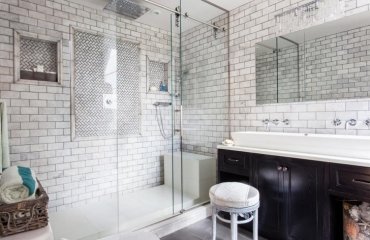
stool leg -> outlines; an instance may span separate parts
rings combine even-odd
[[[255,210],[253,222],[253,240],[258,240],[258,210],[259,209]]]
[[[237,222],[238,214],[236,213],[231,213],[231,240],[237,240],[238,238],[238,227]]]
[[[212,240],[216,240],[216,231],[217,219],[216,215],[217,217],[217,211],[215,207],[212,207]]]

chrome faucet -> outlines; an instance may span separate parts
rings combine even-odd
[[[340,119],[336,118],[337,119],[334,119],[332,123],[333,123],[334,126],[338,126],[342,124],[342,121]]]
[[[274,119],[273,121],[272,119],[272,123],[276,126],[278,125],[280,121],[278,119]]]
[[[265,119],[261,121],[263,122],[262,123],[265,125],[265,129],[268,130],[270,126],[270,122],[271,123],[269,119]]]
[[[347,131],[348,127],[349,126],[353,126],[351,127],[356,126],[357,122],[358,121],[354,119],[350,119],[346,121],[345,124],[345,128]]]
[[[285,125],[289,125],[290,124],[290,120],[289,119],[285,119],[282,121],[284,124]]]

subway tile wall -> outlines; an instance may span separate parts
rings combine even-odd
[[[271,127],[271,131],[317,133],[370,135],[370,130],[362,123],[348,130],[344,130],[344,125],[334,127],[330,122],[335,118],[339,118],[345,121],[350,118],[354,118],[360,120],[364,120],[370,117],[370,101],[368,98],[351,100],[338,100],[316,101],[297,103],[291,103],[256,105],[255,57],[255,44],[264,40],[271,38],[276,37],[275,22],[274,16],[277,14],[308,2],[309,1],[291,0],[252,0],[243,6],[231,11],[230,20],[230,48],[231,52],[230,63],[231,76],[230,83],[230,121],[231,131],[266,131],[261,121],[266,118],[282,120],[286,118],[291,120],[291,124],[287,126],[280,125],[276,127]],[[369,11],[370,0],[346,0],[345,16],[347,16],[365,11]]]
[[[228,55],[228,31],[218,31],[215,38],[213,29],[208,26],[200,25],[199,26],[187,31],[183,35],[183,46],[182,50],[183,58],[182,92],[183,98],[183,150],[200,153],[208,155],[214,155],[217,151],[216,146],[229,136],[228,119]],[[228,14],[226,13],[210,21],[223,28],[228,29]]]
[[[123,192],[138,190],[163,183],[163,161],[160,156],[172,147],[171,142],[162,138],[155,117],[155,109],[152,104],[156,101],[170,101],[169,94],[146,94],[145,72],[141,71],[141,87],[140,91],[142,110],[141,135],[118,138],[82,138],[71,141],[71,126],[70,117],[71,111],[70,52],[69,43],[71,26],[96,33],[122,36],[127,39],[139,42],[141,51],[141,69],[145,69],[145,55],[158,59],[170,59],[171,44],[171,36],[168,32],[118,17],[111,13],[94,9],[64,0],[0,0],[0,98],[7,103],[9,117],[11,164],[30,166],[35,169],[50,198],[50,211],[57,211],[67,207],[80,205],[90,200],[109,196],[118,191]],[[28,82],[13,83],[13,29],[30,33],[63,39],[63,82],[61,86],[54,83]],[[166,130],[170,128],[170,113],[166,110]],[[179,38],[175,35],[173,39],[174,48],[178,49]],[[178,141],[174,143],[178,147]]]

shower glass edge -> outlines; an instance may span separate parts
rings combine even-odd
[[[153,27],[149,27],[150,31],[155,31],[152,36],[160,43],[159,47],[155,41],[142,39],[140,43],[140,54],[141,58],[140,65],[141,77],[140,81],[141,115],[141,133],[136,136],[123,136],[117,135],[118,147],[118,232],[122,233],[140,230],[155,223],[169,218],[179,213],[175,209],[175,205],[179,203],[175,189],[175,178],[173,157],[179,148],[179,142],[175,124],[178,119],[176,111],[178,105],[175,92],[177,88],[176,83],[178,77],[179,59],[179,29],[175,26],[176,18],[175,13],[148,3],[143,3],[154,13],[148,12],[153,15],[158,10],[158,18],[167,22],[168,29],[157,28],[153,22]],[[160,86],[154,85],[156,75],[151,73],[155,73],[155,67],[162,64],[169,64],[163,68],[167,70],[167,91],[161,91]],[[118,127],[123,123],[117,122]],[[147,65],[152,61],[153,65]]]
[[[182,15],[180,26],[180,106],[182,114],[181,123],[181,140],[180,144],[181,154],[181,212],[209,203],[208,189],[217,182],[216,170],[217,156],[217,145],[229,136],[229,35],[229,12],[206,1],[198,1],[199,6],[195,6],[190,1],[180,0],[183,13],[189,12],[191,17],[202,19],[202,11],[197,13],[196,9],[206,9],[214,18],[205,22],[212,25],[216,25],[219,29],[217,30],[210,26]]]

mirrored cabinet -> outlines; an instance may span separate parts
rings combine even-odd
[[[366,12],[333,21],[257,43],[255,48],[256,54],[256,104],[280,103],[340,99],[363,98],[370,96],[370,15]]]

